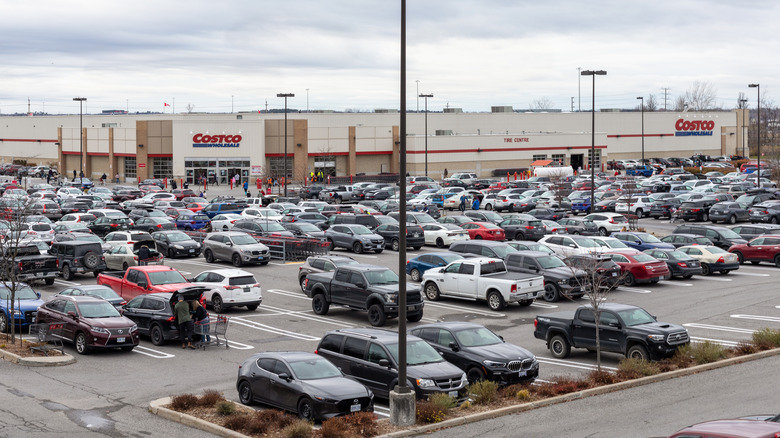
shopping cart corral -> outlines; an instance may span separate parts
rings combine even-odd
[[[64,325],[60,323],[42,323],[40,324],[31,324],[29,334],[35,338],[36,344],[31,347],[31,351],[39,351],[44,353],[47,357],[50,351],[55,350],[63,354],[63,333]]]
[[[285,262],[290,261],[300,261],[304,260],[310,256],[319,255],[327,255],[329,252],[329,245],[327,241],[323,239],[276,236],[273,235],[267,236],[254,235],[257,241],[269,247],[271,259],[277,259]]]
[[[194,324],[195,334],[199,336],[198,342],[196,343],[197,347],[204,349],[211,345],[224,345],[226,349],[229,347],[226,336],[227,329],[229,324],[229,317],[221,314],[214,315],[210,314],[207,320],[198,321]]]

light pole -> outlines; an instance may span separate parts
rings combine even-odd
[[[427,112],[428,114],[427,105],[428,97],[433,98],[433,94],[418,94],[418,98],[423,97],[425,101],[425,110],[424,108],[425,114],[425,176],[428,176],[428,131]]]
[[[582,74],[581,71],[581,67],[578,67],[577,69],[579,73],[578,76],[578,112],[581,112],[581,78]]]
[[[417,107],[416,112],[419,113],[419,99],[420,95],[419,90],[419,80],[414,81],[416,82],[417,96],[418,94],[417,101]]]
[[[307,111],[305,112],[309,113],[309,88],[306,89],[307,95]]]
[[[605,75],[608,73],[603,70],[585,70],[580,72],[581,76],[592,76],[592,142],[590,158],[591,176],[591,206],[589,210],[591,213],[595,204],[595,195],[594,191],[595,181],[595,165],[594,167],[595,159],[595,75]]]
[[[72,101],[79,101],[80,105],[80,168],[80,172],[83,172],[83,102],[87,100],[87,98],[81,97],[75,97]]]
[[[642,165],[644,166],[645,164],[644,159],[645,161],[644,148],[644,106],[643,97],[641,96],[636,98],[641,101],[641,149]]]
[[[284,183],[284,196],[287,197],[288,172],[287,165],[287,106],[287,99],[296,96],[292,93],[278,93],[276,97],[283,97],[285,102],[284,121],[284,163],[283,167],[284,171],[283,179]]]
[[[742,144],[742,152],[741,154],[744,160],[745,154],[745,137],[744,133],[745,119],[744,115],[746,114],[744,112],[746,108],[747,110],[747,105],[745,104],[749,101],[746,99],[740,99],[739,102],[741,103],[742,115],[742,130],[741,134]],[[749,115],[749,110],[748,113]]]
[[[759,189],[761,187],[760,182],[760,169],[761,159],[760,124],[760,84],[749,84],[749,88],[757,88],[757,156],[756,185]]]

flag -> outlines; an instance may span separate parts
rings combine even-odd
[[[168,107],[166,106],[172,106],[170,104],[166,103],[164,103],[164,106]]]

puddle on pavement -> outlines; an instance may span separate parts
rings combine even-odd
[[[74,423],[82,427],[99,432],[110,437],[115,434],[115,422],[106,416],[107,414],[115,409],[111,408],[102,410],[76,410],[62,404],[50,401],[42,402],[42,406],[52,411],[59,411],[64,412],[67,417]]]

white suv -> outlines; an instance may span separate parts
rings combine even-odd
[[[449,178],[458,179],[462,181],[467,184],[470,184],[473,180],[478,178],[478,176],[474,173],[460,172],[462,173],[456,173],[449,176]]]
[[[593,222],[597,227],[600,235],[605,236],[610,234],[613,232],[627,231],[629,225],[627,219],[622,214],[614,213],[593,213],[584,217],[583,220]]]
[[[637,215],[639,217],[649,216],[652,204],[652,198],[645,196],[641,196],[635,198],[619,200],[615,205],[615,211],[618,213],[628,213]]]
[[[249,311],[255,311],[262,301],[261,286],[250,272],[239,269],[219,269],[202,272],[190,281],[197,285],[211,288],[204,295],[207,305],[211,305],[216,313],[221,313],[227,308],[231,307],[246,306]]]

